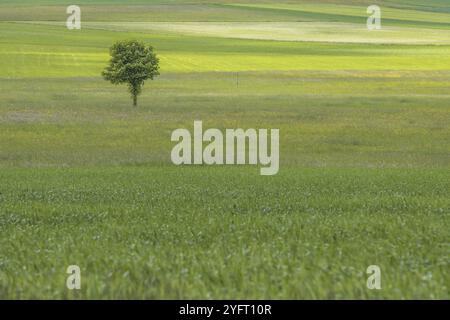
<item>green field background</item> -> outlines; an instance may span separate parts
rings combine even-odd
[[[450,2],[442,0],[428,1],[224,1],[76,1],[82,10],[82,30],[68,30],[65,26],[67,1],[0,1],[0,298],[110,299],[114,298],[161,299],[280,299],[449,299],[450,165]],[[203,120],[203,128],[280,128],[280,173],[274,177],[261,177],[257,166],[177,167],[170,162],[171,132],[178,128],[192,129],[194,120]],[[146,83],[137,108],[133,108],[125,86],[114,86],[102,80],[100,73],[109,60],[108,49],[116,40],[137,39],[153,45],[161,61],[161,77]],[[71,263],[82,267],[82,290],[72,292],[65,287],[66,269]],[[382,31],[366,30],[366,7],[377,3],[382,9]],[[366,268],[374,263],[382,268],[382,290],[368,290]]]

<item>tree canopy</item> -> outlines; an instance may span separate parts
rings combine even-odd
[[[141,92],[145,81],[149,79],[152,80],[159,74],[159,60],[153,50],[153,47],[146,45],[142,42],[134,40],[130,40],[126,41],[120,41],[114,44],[110,49],[111,58],[108,65],[102,73],[103,78],[114,84],[121,84],[126,83],[133,99],[133,105],[137,107],[137,97]]]

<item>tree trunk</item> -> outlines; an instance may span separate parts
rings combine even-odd
[[[133,106],[136,107],[137,105],[137,95],[133,95]]]

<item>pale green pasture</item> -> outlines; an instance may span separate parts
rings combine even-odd
[[[217,30],[216,37],[207,37],[203,34],[192,35],[168,34],[161,30],[153,32],[148,30],[144,33],[136,32],[118,32],[110,25],[111,30],[93,30],[88,28],[77,31],[69,31],[62,26],[14,23],[1,23],[4,31],[0,36],[0,77],[61,77],[98,76],[108,61],[108,47],[115,41],[127,38],[138,38],[151,44],[156,48],[161,60],[161,71],[166,72],[225,72],[251,71],[328,70],[334,71],[343,70],[405,71],[450,70],[449,46],[429,46],[409,45],[401,46],[374,44],[317,43],[297,42],[282,42],[242,39],[221,38],[220,33],[224,30]],[[207,28],[204,33],[213,32]],[[195,28],[200,28],[201,24],[197,24]]]
[[[380,30],[368,30],[365,24],[347,23],[317,22],[231,22],[224,23],[208,22],[173,22],[169,23],[147,22],[118,22],[114,23],[100,22],[87,22],[84,26],[88,28],[107,30],[141,32],[151,33],[156,32],[171,33],[188,35],[231,38],[288,41],[323,42],[358,43],[391,44],[450,44],[450,30],[442,29],[430,29],[395,27],[385,27]]]
[[[340,15],[352,17],[357,17],[366,18],[370,15],[367,12],[368,5],[358,4],[360,5],[347,5],[340,3],[342,4],[316,3],[302,3],[298,4],[292,3],[257,3],[233,4],[229,6],[242,7],[248,7],[274,9],[279,9],[303,12],[307,12],[323,14]],[[434,12],[431,14],[426,11],[413,10],[394,8],[384,5],[381,3],[373,2],[373,4],[378,5],[381,10],[381,15],[382,19],[411,21],[422,22],[432,22],[450,24],[450,12]]]

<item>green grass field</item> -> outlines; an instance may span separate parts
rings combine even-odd
[[[450,3],[445,0],[420,1],[416,0],[364,1],[360,0],[284,1],[182,0],[160,1],[77,1],[82,10],[82,30],[66,30],[66,0],[0,2],[0,299],[148,299],[450,299]],[[263,177],[256,166],[174,166],[170,160],[172,130],[182,127],[192,129],[194,120],[201,120],[207,128],[280,128],[280,170],[277,176]],[[161,60],[161,76],[145,85],[137,108],[133,108],[125,86],[112,86],[99,75],[109,60],[108,49],[116,40],[137,39],[153,45]],[[366,30],[366,7],[374,2],[382,7],[382,31]],[[81,266],[82,290],[72,292],[66,288],[67,266],[74,264]],[[382,272],[382,290],[368,290],[366,267],[379,264]]]

